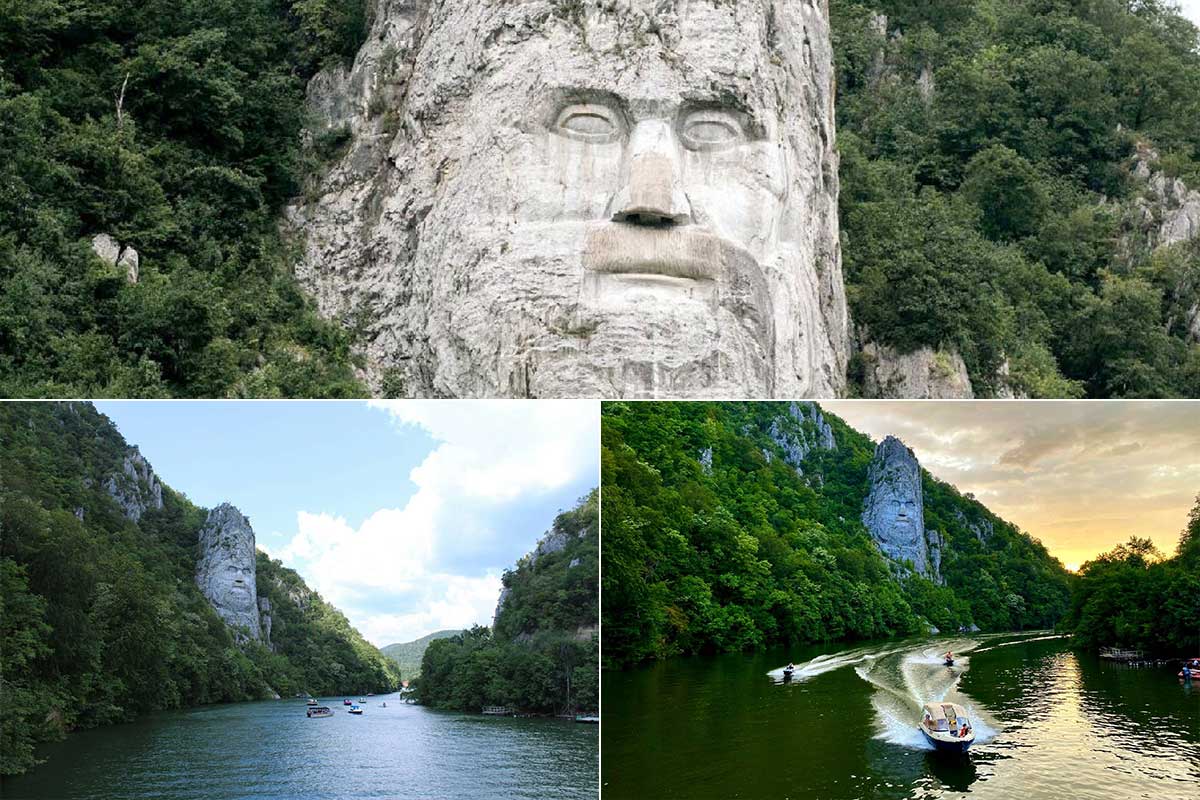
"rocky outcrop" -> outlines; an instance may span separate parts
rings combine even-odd
[[[790,402],[786,416],[773,419],[768,432],[769,437],[783,452],[784,461],[795,469],[798,474],[803,474],[803,461],[813,450],[837,450],[832,429],[817,406],[810,402]]]
[[[296,271],[325,316],[363,325],[367,384],[408,396],[629,397],[830,397],[843,393],[850,344],[837,221],[838,170],[828,3],[814,0],[616,0],[374,0],[371,32],[351,67],[334,66],[312,79],[308,93],[312,143],[338,141],[326,169],[288,210],[288,220],[304,246]]]
[[[503,586],[494,612],[492,629],[496,627],[500,615],[508,598],[511,594],[511,589],[507,586]]]
[[[1145,239],[1151,249],[1189,242],[1200,237],[1200,191],[1188,187],[1182,180],[1168,176],[1159,167],[1159,154],[1147,145],[1140,144],[1134,157],[1133,176],[1144,182],[1143,194],[1134,201],[1133,221],[1137,233]]]
[[[711,474],[713,463],[713,449],[709,447],[701,452],[699,460],[702,468],[705,474]]]
[[[127,451],[123,459],[120,471],[110,474],[103,479],[101,484],[105,491],[120,507],[124,516],[134,522],[138,522],[147,510],[163,508],[162,484],[150,465],[135,447],[130,447]]]
[[[861,350],[863,366],[863,392],[865,397],[881,399],[901,398],[922,399],[974,399],[974,393],[965,363],[957,352],[926,347],[906,354],[888,346],[867,342]]]
[[[985,544],[991,539],[994,534],[994,527],[992,521],[984,517],[980,517],[974,520],[970,519],[963,513],[961,509],[955,509],[955,516],[962,525],[972,532],[975,537],[981,544]]]
[[[122,246],[110,235],[101,233],[92,239],[92,247],[97,256],[110,265],[124,273],[127,282],[131,284],[138,284],[139,276],[140,257],[137,250],[130,246]]]
[[[206,522],[199,534],[199,558],[197,566],[196,581],[202,592],[216,612],[235,632],[239,639],[263,640],[256,584],[255,536],[248,519],[230,504],[222,504],[209,512]]]
[[[273,651],[274,647],[271,641],[271,632],[273,624],[273,619],[271,605],[269,598],[265,597],[258,597],[259,616],[263,642]]]
[[[944,541],[937,532],[927,533],[925,529],[921,468],[914,454],[898,439],[888,436],[877,447],[869,471],[869,492],[864,504],[862,521],[883,554],[903,573],[910,569],[924,577],[941,584],[940,566]]]

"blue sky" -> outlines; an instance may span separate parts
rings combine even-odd
[[[252,520],[258,546],[294,569],[336,606],[373,642],[380,645],[413,639],[439,628],[490,624],[502,572],[533,547],[559,510],[567,508],[598,483],[598,404],[587,402],[495,402],[407,401],[400,403],[322,402],[114,402],[96,402],[97,408],[112,419],[129,443],[137,445],[163,481],[204,508],[230,501]]]

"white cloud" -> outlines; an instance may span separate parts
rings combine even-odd
[[[300,511],[295,535],[274,554],[285,562],[297,565],[311,586],[344,611],[364,636],[377,645],[412,639],[441,628],[469,627],[473,623],[489,624],[501,585],[498,570],[516,561],[531,545],[529,530],[514,545],[504,564],[495,564],[484,574],[456,575],[450,563],[480,553],[495,553],[499,537],[512,532],[494,530],[492,519],[505,507],[559,490],[575,482],[598,480],[598,408],[595,402],[509,402],[403,401],[370,404],[390,415],[398,426],[419,426],[435,440],[435,447],[408,476],[417,489],[402,508],[379,508],[355,529],[344,518]],[[394,597],[397,610],[379,614],[369,610]]]

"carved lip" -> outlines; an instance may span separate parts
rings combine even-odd
[[[716,281],[739,254],[744,254],[740,248],[713,234],[691,226],[655,228],[617,222],[607,224],[591,229],[588,233],[584,250],[584,267],[590,271],[618,275],[651,275],[702,281]]]

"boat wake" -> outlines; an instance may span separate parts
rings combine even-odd
[[[933,748],[918,729],[924,703],[946,700],[964,706],[971,716],[977,744],[995,738],[999,725],[980,705],[957,688],[962,676],[969,668],[970,654],[980,643],[975,639],[939,640],[917,648],[906,647],[862,648],[818,657],[804,664],[797,664],[792,681],[803,681],[840,668],[849,667],[873,689],[871,700],[875,713],[875,738],[916,750],[929,750]],[[950,668],[944,664],[944,654],[948,649],[955,654],[955,664]],[[768,672],[775,681],[783,682],[783,667]]]

